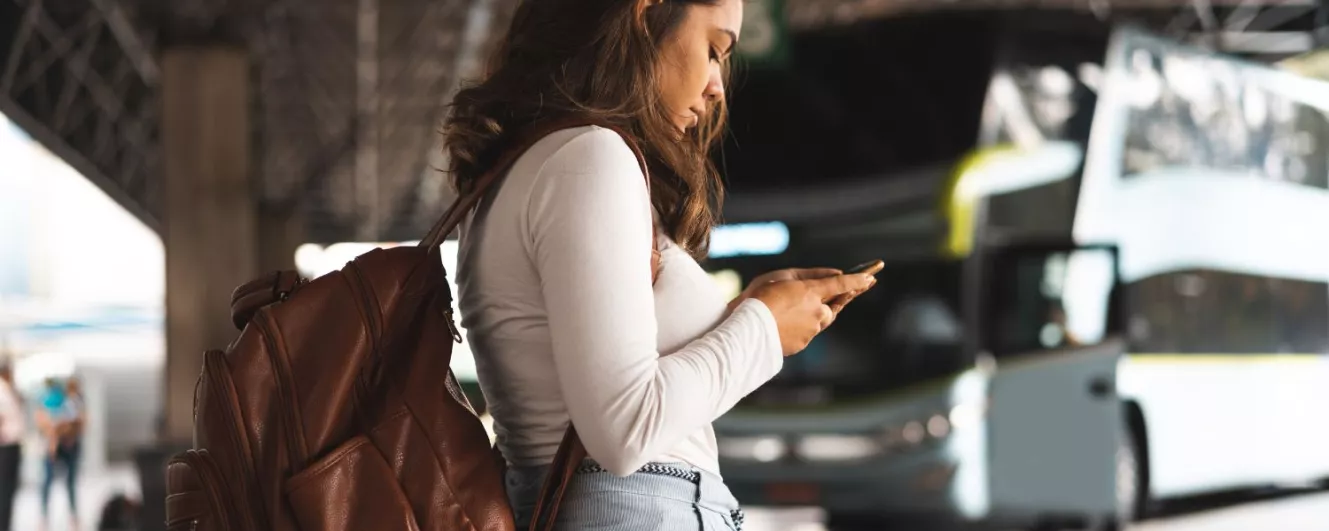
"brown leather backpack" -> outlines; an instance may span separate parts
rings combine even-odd
[[[484,429],[450,370],[452,346],[461,339],[453,314],[453,304],[438,246],[529,145],[555,130],[590,124],[589,120],[565,119],[544,122],[518,135],[500,161],[451,207],[418,246],[376,249],[357,257],[340,270],[307,282],[292,271],[277,272],[238,287],[232,298],[232,319],[242,334],[224,350],[208,351],[195,391],[194,448],[171,458],[167,471],[166,525],[169,531],[408,531],[514,531],[513,516],[504,491],[502,458],[492,449]],[[550,529],[568,481],[586,453],[570,426],[541,493],[531,530]]]

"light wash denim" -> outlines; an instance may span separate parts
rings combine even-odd
[[[568,487],[560,508],[555,527],[559,531],[741,531],[743,515],[738,503],[719,477],[683,463],[650,463],[631,475],[621,478],[609,473],[592,460],[586,460],[579,468]],[[527,529],[544,478],[548,470],[547,466],[509,467],[506,476],[506,488],[519,530]]]

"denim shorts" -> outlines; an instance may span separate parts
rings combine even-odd
[[[742,531],[743,514],[738,503],[718,476],[682,463],[649,463],[633,474],[623,477],[614,476],[592,460],[586,460],[578,469],[569,486],[560,508],[555,527],[558,531]],[[548,466],[531,467],[509,467],[505,478],[508,497],[513,508],[518,529],[527,529]]]

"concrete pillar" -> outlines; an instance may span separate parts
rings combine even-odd
[[[295,269],[295,252],[299,245],[306,243],[304,218],[298,209],[292,208],[277,209],[260,207],[258,218],[258,248],[257,252],[258,268],[260,274],[271,271]]]
[[[223,348],[238,334],[228,320],[231,290],[258,274],[258,215],[251,171],[250,63],[245,50],[218,46],[167,49],[162,58],[162,119],[161,136],[165,191],[163,225],[166,261],[166,365],[162,443],[169,444],[188,443],[192,436],[193,391],[206,349]]]

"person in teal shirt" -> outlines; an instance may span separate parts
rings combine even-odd
[[[83,429],[86,418],[81,390],[77,380],[72,378],[63,384],[53,379],[47,381],[47,387],[40,401],[36,417],[38,426],[47,443],[42,494],[43,529],[49,516],[49,501],[57,468],[63,468],[66,474],[67,488],[71,517],[71,528],[77,529],[77,471],[81,448]]]

